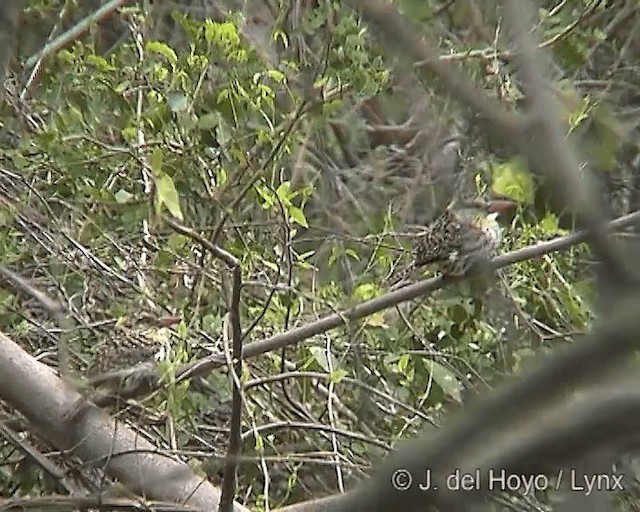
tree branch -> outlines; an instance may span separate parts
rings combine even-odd
[[[314,336],[345,325],[350,321],[356,321],[397,305],[426,295],[461,279],[447,279],[437,276],[413,284],[362,303],[340,312],[331,314],[302,326],[291,329],[262,340],[249,343],[243,347],[243,359],[253,357],[297,343],[301,342]],[[494,268],[501,268],[517,262],[533,259],[554,252],[566,250],[587,240],[589,235],[585,230],[522,248],[499,256],[492,261]],[[206,374],[226,363],[224,355],[216,354],[182,366],[176,372],[177,382]],[[161,385],[154,369],[149,369],[144,377],[135,380],[137,386],[127,389],[120,394],[120,398],[133,398],[151,393]],[[640,210],[609,222],[605,227],[609,231],[621,230],[640,222]],[[114,396],[99,396],[92,400],[101,407],[114,403]]]
[[[157,500],[180,502],[198,509],[210,511],[217,506],[220,500],[220,492],[207,481],[195,475],[187,464],[158,453],[156,447],[123,424],[112,419],[103,411],[92,405],[78,406],[86,401],[77,391],[56,376],[51,368],[35,360],[4,334],[0,333],[0,399],[24,415],[38,433],[59,450],[72,453],[88,464],[102,464],[106,473],[122,482],[131,491]],[[234,510],[238,512],[249,512],[246,508],[236,504]],[[76,415],[70,416],[69,411],[81,411]]]

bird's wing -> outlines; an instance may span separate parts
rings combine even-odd
[[[463,227],[459,218],[452,211],[447,211],[436,219],[428,227],[414,248],[414,266],[418,267],[432,263],[448,259],[452,251],[459,250],[462,242],[462,237]]]

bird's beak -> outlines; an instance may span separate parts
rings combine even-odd
[[[164,317],[156,318],[155,320],[156,322],[159,327],[170,327],[177,324],[182,320],[182,316],[166,316]]]
[[[516,203],[512,201],[508,200],[494,200],[489,203],[488,208],[488,213],[494,213],[499,214],[513,207],[515,207]]]

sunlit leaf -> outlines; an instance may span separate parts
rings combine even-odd
[[[340,368],[331,372],[330,373],[330,382],[334,384],[336,384],[342,381],[348,374],[349,373],[345,370]]]
[[[356,287],[354,291],[354,297],[361,300],[368,300],[372,298],[376,295],[377,291],[377,286],[372,283],[363,283]]]
[[[349,256],[351,258],[357,261],[360,261],[360,257],[357,252],[353,249],[347,249],[345,252],[345,254]]]
[[[309,226],[303,211],[295,206],[292,206],[288,209],[291,220],[296,223],[306,228],[310,227]]]
[[[452,398],[457,402],[461,402],[461,393],[462,385],[449,370],[440,364],[434,361],[429,361],[427,365],[431,372],[434,381],[438,384],[445,394]]]
[[[365,320],[366,324],[372,327],[385,328],[389,327],[385,320],[384,312],[378,312],[369,316]]]
[[[164,43],[159,41],[148,41],[146,45],[146,50],[151,53],[159,54],[165,56],[171,63],[175,65],[178,60],[177,56],[174,50]]]
[[[277,196],[283,204],[288,205],[291,203],[292,194],[291,189],[291,182],[285,181],[280,184],[276,190],[276,194]]]
[[[514,159],[509,162],[498,166],[493,171],[493,183],[492,185],[493,191],[502,196],[523,204],[533,204],[534,200],[534,183],[530,174],[524,167],[519,159]]]
[[[268,76],[275,81],[279,83],[283,83],[285,80],[285,74],[280,71],[273,69],[271,69],[267,71]]]
[[[179,220],[183,220],[182,212],[181,212],[178,193],[174,183],[171,177],[165,174],[162,174],[156,183],[156,191],[159,204],[166,206],[170,213]]]

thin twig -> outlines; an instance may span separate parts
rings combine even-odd
[[[241,434],[242,407],[243,401],[241,378],[242,374],[243,342],[243,337],[240,318],[240,312],[242,281],[242,267],[239,259],[205,238],[195,231],[168,217],[164,220],[177,232],[199,243],[205,248],[211,252],[213,256],[223,261],[232,271],[232,288],[228,308],[232,342],[232,356],[231,367],[233,385],[229,440],[224,467],[223,479],[221,487],[222,492],[218,511],[223,512],[233,512],[234,501],[237,478],[237,469],[242,447]]]

